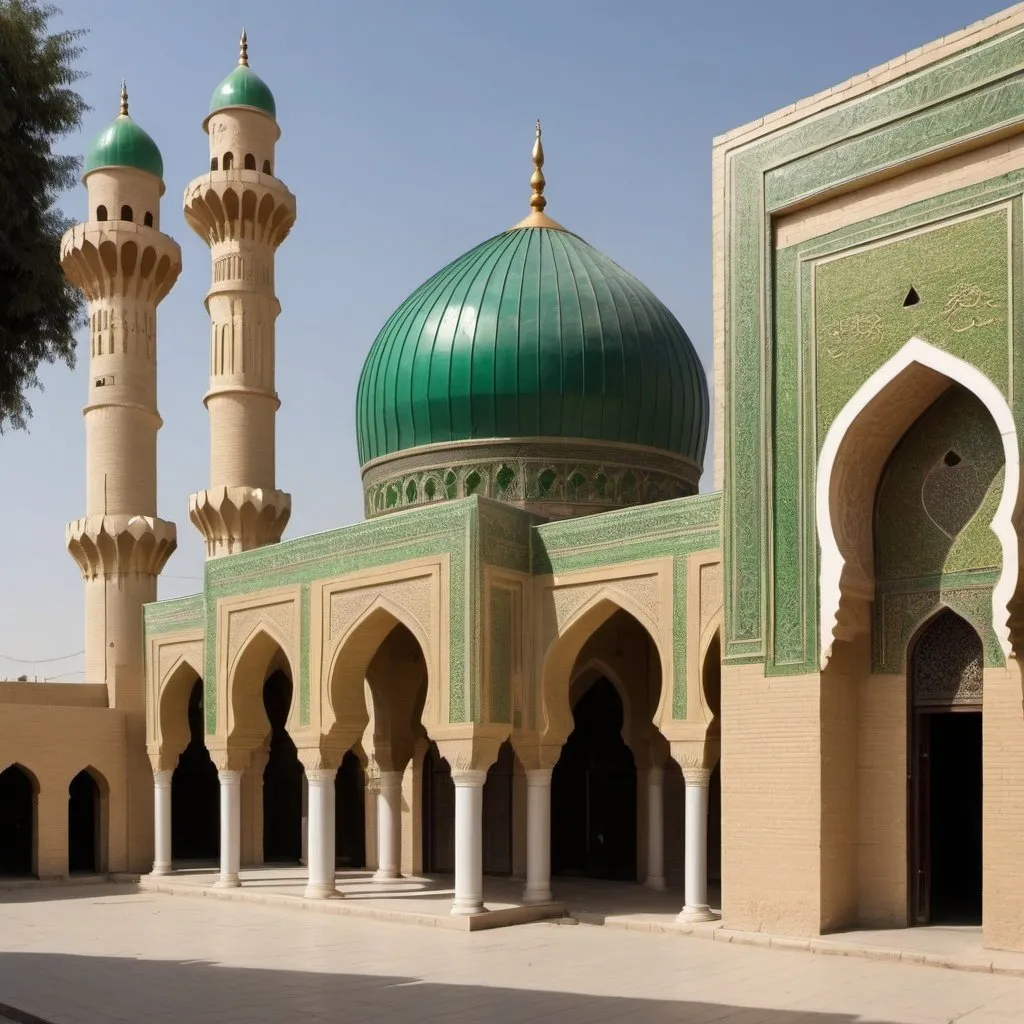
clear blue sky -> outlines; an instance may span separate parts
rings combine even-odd
[[[512,224],[527,212],[533,121],[544,119],[549,213],[637,275],[673,310],[711,366],[710,145],[714,136],[995,12],[1000,0],[734,0],[707,4],[682,0],[371,0],[250,0],[244,4],[207,0],[63,0],[62,26],[87,28],[81,90],[92,108],[71,147],[79,154],[117,112],[120,78],[128,80],[132,116],[155,138],[163,153],[167,186],[161,224],[182,246],[185,270],[159,312],[159,511],[178,525],[179,547],[160,582],[162,598],[200,590],[203,549],[187,515],[187,496],[208,481],[208,431],[201,399],[207,385],[209,332],[203,300],[211,272],[207,248],[183,223],[183,187],[208,166],[202,124],[212,89],[236,62],[240,26],[248,30],[251,65],[274,90],[282,132],[275,169],[298,197],[298,223],[277,256],[277,285],[284,312],[278,322],[278,486],[294,495],[288,538],[341,526],[363,517],[353,418],[354,389],[365,354],[389,313],[423,280],[461,252]],[[0,678],[27,673],[79,681],[83,659],[41,662],[82,649],[82,586],[77,568],[64,549],[64,524],[84,513],[84,405],[87,348],[76,370],[45,368],[45,393],[33,393],[31,431],[0,437],[0,466],[6,499],[0,507],[5,582],[0,620]],[[80,187],[65,198],[66,211],[83,220],[86,192]]]

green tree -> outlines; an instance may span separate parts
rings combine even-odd
[[[48,32],[48,23],[60,11],[35,0],[0,0],[0,430],[24,428],[32,412],[24,393],[41,385],[37,375],[38,364],[59,361],[75,366],[75,332],[85,320],[82,296],[66,281],[59,265],[59,240],[68,223],[56,206],[60,193],[76,183],[79,159],[53,152],[58,140],[79,128],[86,104],[72,86],[83,74],[73,65],[83,50],[77,43],[84,31]]]

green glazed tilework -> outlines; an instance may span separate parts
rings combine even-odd
[[[149,603],[144,606],[144,633],[148,637],[175,632],[181,632],[203,628],[205,624],[205,596],[200,594]]]
[[[817,331],[817,383],[818,436],[819,446],[834,418],[868,376],[914,336],[973,363],[1005,392],[1009,382],[1009,214],[1006,207],[833,260],[819,262],[815,277],[815,319]],[[915,305],[903,306],[911,287],[920,299]]]
[[[511,721],[513,648],[514,638],[514,595],[510,590],[500,587],[493,587],[490,594],[490,687],[489,696],[490,708],[489,721],[507,723]]]
[[[811,191],[825,190],[866,172],[916,158],[946,141],[1021,119],[1022,109],[1013,77],[1024,61],[1019,30],[967,50],[777,133],[758,140],[729,155],[724,214],[726,235],[725,358],[726,390],[726,481],[723,547],[727,588],[724,659],[737,662],[765,660],[764,622],[767,609],[765,575],[773,563],[764,556],[770,545],[766,453],[770,448],[770,387],[789,388],[793,382],[775,378],[775,355],[772,262],[765,259],[770,233],[767,211],[783,207]]]

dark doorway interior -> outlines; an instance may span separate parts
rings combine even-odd
[[[76,775],[69,785],[68,821],[68,841],[69,873],[96,873],[99,869],[100,809],[100,791],[96,781],[88,770],[83,770]]]
[[[268,863],[299,863],[302,851],[302,789],[303,769],[297,755],[297,748],[285,728],[292,697],[292,683],[284,672],[276,671],[265,681],[263,693],[264,705],[271,727],[269,754],[263,777],[263,845],[264,861]]]
[[[189,742],[179,759],[172,778],[172,859],[177,860],[213,860],[219,857],[219,788],[218,775],[204,742],[204,688],[202,680],[196,680],[190,693],[188,706]]]
[[[931,733],[928,739],[930,770],[928,801],[928,853],[930,861],[929,924],[981,924],[982,914],[982,713],[977,711],[920,715],[918,727]]]
[[[431,743],[424,760],[422,805],[422,827],[424,872],[430,874],[450,874],[454,872],[454,828],[455,792],[449,766],[441,757],[436,744]]]
[[[483,853],[482,867],[485,874],[508,876],[512,875],[513,847],[513,785],[515,766],[515,754],[511,745],[507,740],[500,748],[498,758],[488,771],[483,791]]]
[[[578,701],[573,711],[575,728],[563,748],[552,777],[552,872],[558,874],[617,880],[637,880],[636,846],[637,820],[636,770],[633,755],[622,738],[623,707],[615,687],[605,678],[596,681]]]
[[[365,776],[358,758],[352,751],[347,751],[337,773],[335,787],[335,825],[336,865],[344,869],[357,869],[365,867]]]
[[[35,840],[35,787],[32,779],[19,765],[12,765],[0,774],[0,876],[31,876],[33,872],[33,851]]]

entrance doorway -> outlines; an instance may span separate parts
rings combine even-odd
[[[551,864],[553,873],[603,879],[636,881],[637,875],[637,781],[634,757],[621,736],[625,713],[618,692],[607,678],[598,678],[578,700],[573,711],[574,727],[553,770],[551,804],[552,830]]]
[[[34,872],[36,782],[20,765],[12,765],[0,774],[0,876],[32,876]]]
[[[219,784],[217,770],[204,743],[204,688],[202,680],[197,679],[191,689],[188,706],[189,743],[180,756],[172,777],[172,860],[216,860],[219,856]]]
[[[263,692],[264,707],[271,726],[271,734],[268,758],[263,777],[263,851],[265,863],[298,863],[302,855],[302,791],[303,769],[294,743],[285,728],[292,697],[292,683],[283,671],[275,671],[265,682]]]
[[[68,817],[68,867],[70,873],[95,873],[101,869],[100,843],[101,839],[101,795],[99,786],[90,771],[86,769],[78,773],[71,782],[69,788]]]
[[[982,697],[983,655],[981,639],[971,625],[951,611],[945,609],[922,631],[911,654],[909,781],[911,870],[909,879],[912,924],[980,924],[982,907]]]

